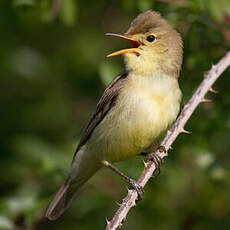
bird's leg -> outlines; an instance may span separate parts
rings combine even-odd
[[[110,162],[104,160],[103,159],[102,164],[105,166],[110,169],[114,172],[116,173],[127,181],[131,186],[138,194],[138,200],[141,200],[142,198],[143,190],[142,186],[138,184],[138,182],[133,179],[128,177],[128,176],[123,173],[118,169],[111,164]]]
[[[160,142],[155,142],[151,145],[150,150],[150,152],[142,152],[138,155],[142,155],[145,156],[147,161],[153,161],[158,171],[158,173],[159,175],[161,171],[160,169],[160,165],[161,165],[163,160],[156,154],[156,151],[159,150],[161,152],[166,152],[166,151],[165,147],[160,145]]]

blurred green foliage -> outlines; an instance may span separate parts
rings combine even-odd
[[[0,229],[68,230],[73,229],[83,230],[92,229],[104,229],[106,217],[110,219],[118,207],[114,201],[119,201],[127,194],[122,180],[112,173],[105,169],[97,173],[89,182],[64,216],[55,222],[50,222],[43,218],[45,208],[53,195],[65,178],[82,130],[102,93],[105,86],[114,76],[124,69],[121,57],[106,60],[105,55],[126,45],[121,42],[104,36],[105,32],[125,32],[133,18],[143,10],[151,9],[159,11],[182,34],[184,41],[184,61],[180,82],[184,95],[183,104],[187,101],[202,79],[203,72],[207,70],[223,56],[230,47],[230,0],[135,0],[102,0],[96,1],[84,0],[0,0],[0,93],[1,113],[0,152]],[[181,135],[176,141],[166,161],[163,165],[161,175],[155,178],[146,186],[144,198],[129,215],[122,229],[136,230],[141,229],[191,229],[195,230],[212,229],[230,229],[230,165],[230,94],[229,88],[230,82],[228,69],[215,84],[215,88],[220,92],[216,95],[208,94],[214,103],[201,105],[187,124],[187,129],[193,131],[191,135]],[[116,164],[119,168],[131,176],[137,178],[143,168],[142,159],[137,157],[128,161]]]

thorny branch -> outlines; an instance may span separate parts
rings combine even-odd
[[[188,134],[189,132],[184,129],[186,123],[194,111],[201,102],[207,102],[210,100],[205,99],[205,96],[208,91],[215,92],[212,88],[212,86],[217,79],[230,65],[230,50],[216,65],[212,65],[212,69],[204,74],[204,78],[203,80],[189,101],[184,107],[176,121],[170,130],[168,131],[166,136],[160,145],[165,146],[166,152],[160,152],[159,150],[155,153],[162,159],[168,155],[167,151],[171,148],[171,146],[180,133],[184,133]],[[134,190],[128,190],[128,195],[124,198],[122,203],[111,221],[107,221],[107,225],[106,230],[114,230],[121,226],[125,220],[128,213],[131,208],[136,205],[136,201],[138,196],[137,192]],[[144,164],[145,167],[141,175],[138,180],[138,183],[143,187],[144,187],[153,174],[156,169],[155,164],[150,161]]]

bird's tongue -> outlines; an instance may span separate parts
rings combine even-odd
[[[127,53],[137,53],[137,48],[141,46],[141,43],[137,41],[132,39],[120,34],[110,33],[106,33],[106,35],[113,36],[115,36],[123,39],[131,43],[132,47],[133,48],[123,49],[119,51],[117,51],[106,56],[109,57],[115,56]]]

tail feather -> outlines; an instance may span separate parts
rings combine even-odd
[[[55,220],[60,217],[69,205],[73,199],[77,191],[78,190],[74,190],[71,185],[71,181],[67,179],[65,183],[62,185],[58,191],[50,204],[47,209],[45,216],[50,220]]]
[[[82,148],[75,157],[71,166],[70,173],[68,177],[64,183],[60,188],[54,197],[52,201],[48,207],[45,216],[50,220],[55,220],[60,217],[63,213],[68,207],[81,187],[95,172],[101,168],[101,163],[93,158],[91,158],[92,156],[84,149],[86,148]]]

